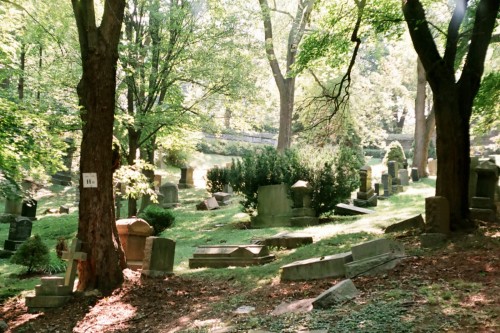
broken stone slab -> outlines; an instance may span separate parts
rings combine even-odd
[[[312,311],[313,307],[312,302],[316,299],[312,298],[307,298],[309,299],[304,299],[296,301],[290,303],[284,302],[277,306],[270,314],[275,316],[284,314],[289,313],[307,313],[311,311]]]
[[[281,267],[281,280],[307,280],[320,279],[330,277],[340,277],[345,276],[345,264],[353,260],[351,252],[342,253],[318,258],[313,258],[294,262]]]
[[[393,269],[402,259],[402,255],[395,254],[395,253],[390,252],[379,255],[371,257],[366,258],[361,260],[354,261],[345,264],[346,277],[353,278],[362,275],[375,275],[382,272]]]
[[[386,228],[384,232],[386,233],[399,232],[407,231],[412,229],[416,229],[423,230],[425,226],[425,223],[421,214],[411,218],[391,225]]]
[[[261,245],[220,245],[208,246],[199,246],[194,253],[192,258],[189,259],[189,267],[192,268],[206,267],[217,268],[223,268],[231,266],[237,266],[241,267],[255,265],[261,265],[273,261],[276,257],[269,253],[267,246]]]
[[[325,291],[316,298],[314,300],[312,303],[314,309],[323,308],[327,308],[333,305],[338,304],[356,297],[359,293],[353,282],[349,278],[338,283],[334,286]]]
[[[335,206],[335,214],[338,215],[357,215],[370,214],[375,212],[376,211],[360,207],[355,207],[357,206],[346,204],[340,203]]]
[[[212,197],[205,200],[204,200],[197,205],[196,204],[196,209],[199,210],[214,210],[220,208],[220,207],[215,197]]]
[[[392,253],[396,254],[400,256],[404,255],[404,246],[403,244],[390,239],[380,238],[352,246],[351,249],[353,260],[355,261],[364,259],[387,253]]]
[[[233,312],[236,314],[248,314],[254,311],[255,311],[255,307],[251,306],[240,306]]]
[[[448,238],[447,234],[439,233],[425,233],[420,235],[420,240],[422,249],[423,248],[438,248],[443,246],[446,242]]]
[[[213,194],[213,196],[216,200],[218,202],[219,206],[224,206],[229,205],[232,201],[232,195],[228,193],[224,192],[217,192]]]
[[[273,236],[268,238],[263,241],[263,245],[271,247],[284,248],[290,249],[297,248],[304,245],[312,244],[313,240],[312,236],[297,233],[293,233],[283,232],[284,233],[279,233]]]

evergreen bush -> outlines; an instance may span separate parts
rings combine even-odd
[[[10,262],[16,264],[22,265],[27,267],[27,273],[30,274],[35,271],[41,270],[49,264],[50,260],[48,247],[44,243],[39,235],[34,235],[21,244],[15,253],[11,258]]]
[[[223,168],[215,167],[207,171],[206,179],[207,181],[206,185],[208,193],[224,192],[224,186],[229,184],[229,178],[230,170],[227,168]]]
[[[175,217],[171,210],[161,208],[160,206],[154,205],[150,205],[141,213],[140,213],[138,217],[142,218],[150,224],[154,229],[153,235],[156,236],[158,235],[166,229],[173,225],[174,221],[175,221]]]
[[[399,164],[399,168],[403,168],[405,163],[407,162],[406,158],[405,153],[402,146],[399,142],[400,141],[393,141],[387,146],[385,155],[383,161],[384,164],[387,165],[388,161],[395,161]]]

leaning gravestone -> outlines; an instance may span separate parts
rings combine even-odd
[[[31,235],[32,226],[32,222],[29,218],[20,216],[10,223],[8,238],[4,243],[4,249],[10,251],[16,251],[22,243],[28,239]]]
[[[288,195],[288,188],[286,184],[276,185],[260,186],[258,189],[258,193],[257,216],[251,218],[251,223],[252,227],[257,228],[287,226],[291,225],[290,219],[293,217],[292,206],[292,201]]]
[[[173,275],[173,271],[175,248],[175,241],[166,238],[154,237],[147,237],[144,250],[144,256],[141,275],[149,277],[163,277]]]
[[[232,196],[230,193],[222,192],[217,192],[213,194],[213,196],[216,200],[219,206],[226,206],[232,203]]]
[[[161,196],[160,206],[163,208],[171,208],[179,206],[179,202],[178,187],[175,183],[168,182],[162,185],[161,185],[159,189]]]
[[[215,268],[222,268],[232,266],[242,266],[261,265],[273,261],[276,257],[269,253],[267,246],[259,245],[219,245],[215,246],[199,246],[194,253],[192,258],[189,259],[189,267],[192,268],[208,267]]]
[[[372,171],[370,166],[364,165],[359,171],[360,183],[360,188],[357,193],[357,197],[353,200],[353,204],[358,207],[377,206],[377,195],[375,195],[375,192],[371,185]]]
[[[343,302],[352,299],[358,295],[359,293],[351,279],[347,279],[340,282],[334,286],[324,292],[314,299],[312,303],[314,309],[322,308],[326,308]]]
[[[320,279],[330,277],[340,277],[345,276],[345,264],[353,260],[351,252],[343,253],[298,261],[285,265],[281,267],[281,280],[309,280]]]
[[[293,216],[290,220],[292,226],[303,227],[301,226],[317,225],[319,220],[316,216],[316,212],[311,206],[311,200],[312,186],[306,181],[298,180],[291,188],[293,200],[293,205],[292,214]]]
[[[421,214],[411,218],[391,225],[386,228],[384,232],[386,233],[399,232],[411,230],[417,230],[421,231],[425,229],[425,224]]]
[[[204,200],[198,204],[196,205],[196,209],[199,210],[213,210],[218,209],[220,208],[218,203],[214,196]]]
[[[444,197],[440,196],[434,196],[432,197],[425,198],[425,208],[426,222],[425,231],[429,233],[435,233],[450,234],[450,220],[449,222],[450,213],[448,200]]]
[[[153,232],[153,228],[144,220],[139,218],[134,217],[132,218],[116,220],[116,225],[120,239],[120,241],[124,251],[128,268],[134,269],[138,269],[142,267],[142,262],[144,258],[144,250],[147,237],[151,236]]]
[[[194,168],[190,167],[182,167],[181,170],[181,177],[179,181],[178,187],[179,189],[194,188],[194,182],[193,178]]]

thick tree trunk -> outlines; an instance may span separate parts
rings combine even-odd
[[[82,242],[82,251],[87,253],[87,260],[79,263],[78,268],[79,281],[78,290],[98,289],[106,295],[110,293],[123,282],[122,270],[126,266],[116,227],[113,190],[113,161],[112,144],[115,102],[116,68],[118,56],[117,48],[125,3],[120,0],[106,0],[104,12],[100,27],[96,27],[93,1],[88,0],[72,1],[79,34],[83,72],[77,90],[82,109],[80,114],[83,122],[80,165],[80,192],[78,237]],[[84,175],[95,174],[97,179],[96,187],[87,187],[83,180]]]
[[[24,42],[21,46],[20,61],[20,70],[18,86],[18,96],[19,100],[23,100],[24,96],[24,92],[25,72],[24,74],[25,67],[25,63],[26,51]]]
[[[295,78],[288,78],[281,89],[279,89],[280,93],[280,113],[279,130],[277,150],[280,151],[290,148],[292,139],[292,118],[294,106],[294,102]]]

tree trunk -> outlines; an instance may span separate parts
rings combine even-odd
[[[139,147],[139,142],[140,134],[135,129],[133,125],[128,128],[129,148],[128,158],[127,161],[128,165],[135,165],[136,154]],[[137,216],[137,198],[128,197],[128,217]]]
[[[21,46],[20,63],[20,70],[18,86],[18,96],[19,100],[23,100],[24,96],[24,92],[25,72],[24,74],[25,68],[25,62],[26,52],[25,45],[23,42]]]
[[[282,151],[291,147],[292,133],[292,118],[294,106],[294,100],[295,78],[289,78],[284,80],[284,84],[280,90],[280,111],[279,130],[277,150]]]
[[[79,262],[78,269],[79,280],[78,290],[98,289],[107,296],[124,281],[122,270],[126,266],[115,222],[115,209],[113,192],[112,169],[113,158],[112,145],[115,101],[116,67],[118,56],[117,50],[125,3],[121,0],[106,0],[104,12],[99,28],[95,24],[95,15],[92,0],[73,0],[72,4],[78,29],[82,59],[82,77],[77,88],[80,104],[82,108],[80,115],[83,121],[80,166],[80,192],[78,237],[82,242],[82,251],[87,253],[87,260]],[[87,174],[95,174],[97,179],[96,187],[86,187],[82,177]]]
[[[156,141],[154,136],[152,139],[151,137],[151,144],[147,144],[145,149],[142,152],[144,156],[141,157],[148,163],[152,165],[154,165],[155,142]],[[140,212],[144,211],[144,210],[147,206],[151,204],[151,197],[148,195],[143,195],[142,198],[141,203]],[[143,173],[147,178],[150,184],[154,184],[154,170],[150,170],[148,169],[143,171]]]

